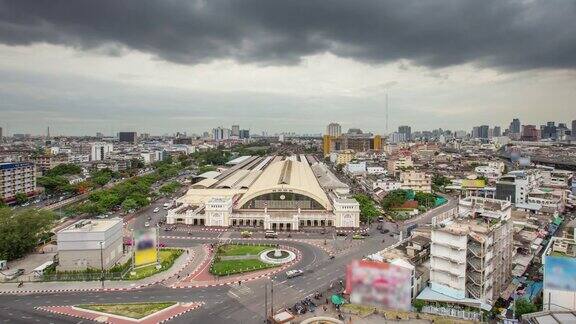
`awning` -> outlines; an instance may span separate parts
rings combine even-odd
[[[345,299],[340,295],[335,294],[331,296],[331,302],[335,305],[341,305],[345,303]]]

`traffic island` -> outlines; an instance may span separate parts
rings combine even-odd
[[[75,307],[92,311],[136,319],[141,319],[161,311],[177,304],[176,302],[156,302],[154,303],[140,303],[118,304],[95,304],[79,305]]]
[[[47,306],[37,307],[36,309],[48,312],[55,314],[93,321],[114,324],[141,323],[145,324],[160,323],[168,321],[195,309],[202,306],[204,302],[155,302],[153,303],[129,303],[107,304],[91,304],[72,306]]]
[[[270,268],[276,267],[279,265],[263,262],[260,258],[260,256],[263,252],[271,250],[271,245],[230,244],[229,244],[218,247],[212,263],[210,267],[210,273],[219,277],[267,269]]]

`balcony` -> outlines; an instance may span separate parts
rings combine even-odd
[[[469,242],[468,246],[468,250],[473,253],[476,257],[481,258],[484,256],[484,252],[480,245],[478,244]]]
[[[466,285],[466,288],[467,290],[473,298],[480,299],[481,299],[481,292],[480,288],[477,287],[473,285]]]
[[[469,272],[467,275],[468,280],[478,286],[481,286],[482,284],[482,276],[480,273],[476,272]]]
[[[467,261],[468,265],[474,270],[481,273],[482,269],[481,263],[480,259],[474,258],[468,258]]]

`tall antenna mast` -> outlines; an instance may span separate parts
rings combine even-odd
[[[389,135],[388,120],[389,122],[389,96],[387,91],[386,96],[386,135]]]

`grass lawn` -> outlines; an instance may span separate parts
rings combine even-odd
[[[130,273],[128,279],[131,280],[137,280],[145,278],[166,270],[170,268],[173,264],[176,259],[183,253],[183,250],[175,249],[163,249],[159,251],[159,257],[162,268],[160,269],[156,269],[156,264],[154,264],[147,266],[134,269],[133,271],[135,274]]]
[[[135,319],[140,319],[147,316],[155,313],[176,304],[176,302],[157,302],[153,303],[137,303],[115,304],[95,304],[79,305],[75,307],[111,314],[123,316]]]
[[[273,248],[271,246],[255,245],[256,246],[248,245],[243,245],[227,244],[229,245],[224,245],[220,247],[218,251],[218,255],[223,256],[228,256],[251,255],[258,255],[262,252]]]
[[[225,260],[215,261],[210,270],[213,275],[223,276],[229,274],[241,273],[245,272],[256,271],[262,269],[269,268],[277,266],[275,265],[268,264],[256,259],[247,259],[243,260]]]

